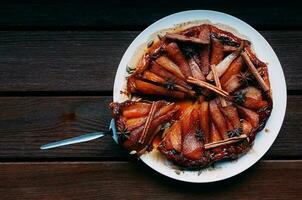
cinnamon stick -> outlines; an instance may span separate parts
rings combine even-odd
[[[143,131],[140,137],[138,142],[142,144],[144,144],[146,136],[152,121],[153,120],[157,105],[157,104],[158,103],[153,101],[151,107],[150,112],[147,118]]]
[[[248,67],[252,73],[255,77],[258,82],[263,90],[266,92],[269,91],[269,88],[264,81],[258,71],[254,65],[245,51],[244,50],[241,54],[244,60],[248,66]]]
[[[210,66],[212,71],[216,86],[220,89],[222,89],[220,81],[215,69],[215,65],[212,65]],[[220,100],[222,107],[226,107],[227,105],[227,104],[224,98],[220,96]]]
[[[229,95],[229,93],[215,86],[204,81],[199,80],[192,77],[189,77],[187,80],[188,82],[196,85],[202,87],[206,88],[213,91],[218,94],[222,96],[227,98]]]
[[[236,137],[229,138],[221,141],[219,141],[206,144],[205,145],[205,149],[208,150],[206,149],[211,149],[217,147],[229,144],[232,144],[242,140],[248,138],[248,136],[244,134],[241,135]]]

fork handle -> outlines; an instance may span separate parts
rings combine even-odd
[[[62,140],[46,144],[41,146],[40,149],[43,150],[54,148],[62,146],[64,146],[72,144],[80,143],[89,141],[102,137],[109,132],[93,132],[95,133],[90,133],[75,137]]]

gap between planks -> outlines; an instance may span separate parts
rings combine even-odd
[[[110,91],[0,91],[0,98],[3,97],[82,97],[80,96],[89,97],[87,96],[92,97],[109,96],[113,96],[113,91],[108,90]],[[302,90],[287,90],[287,95],[302,95]]]
[[[105,163],[109,162],[113,164],[128,163],[132,163],[132,161],[76,161],[72,162],[68,161],[55,161],[49,162],[51,161],[43,162],[33,161],[32,163],[31,161],[30,164],[34,165],[45,164],[75,164],[73,165],[82,164],[97,164],[107,162]],[[255,162],[258,163],[296,163],[300,164],[302,163],[302,159],[290,160],[285,159],[279,160],[273,160],[269,159],[271,160],[262,160]],[[18,165],[29,164],[29,163],[30,162],[10,162],[0,162],[0,165],[12,165],[10,164]],[[140,160],[139,161],[140,163]]]

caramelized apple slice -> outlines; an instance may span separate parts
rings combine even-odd
[[[242,133],[248,136],[249,136],[249,135],[251,132],[253,128],[250,122],[247,121],[243,119],[242,122]]]
[[[198,37],[198,38],[204,40],[202,41],[206,41],[205,44],[209,44],[210,42],[210,27],[206,24],[199,26],[200,31]]]
[[[212,120],[219,131],[220,134],[223,139],[227,139],[228,138],[227,133],[227,128],[226,124],[225,119],[218,106],[216,102],[216,100],[212,100],[211,102],[210,100],[210,106],[211,122]]]
[[[210,138],[211,136],[210,141],[213,142],[221,141],[222,139],[219,132],[218,131],[215,126],[214,123],[211,123],[211,133]]]
[[[184,136],[183,147],[183,152],[184,156],[192,160],[197,160],[201,158],[202,154],[202,144],[196,137],[194,132],[191,132]]]
[[[120,142],[123,146],[126,149],[130,151],[134,150],[138,150],[139,146],[139,145],[138,141],[144,128],[144,126],[140,126],[132,131],[126,134],[127,133],[122,133],[119,140],[120,140]],[[126,138],[123,138],[124,137]]]
[[[226,84],[227,81],[234,75],[235,75],[239,74],[242,68],[244,62],[243,61],[242,57],[240,56],[234,60],[229,67],[225,73],[221,76],[220,81],[222,85]]]
[[[185,77],[184,76],[177,65],[165,56],[162,56],[157,59],[156,58],[156,63],[157,63],[167,70],[168,71],[176,76],[181,79],[185,80]]]
[[[155,63],[150,67],[150,71],[166,80],[174,81],[177,84],[186,88],[187,89],[192,89],[192,87],[186,83],[186,82],[170,73],[170,72],[166,70],[156,63]]]
[[[185,157],[186,157],[192,160],[197,160],[201,158],[202,154],[202,150],[203,144],[198,135],[199,134],[201,133],[196,132],[199,130],[198,114],[198,110],[194,109],[193,110],[191,114],[191,119],[194,120],[190,122],[182,120],[184,121],[181,122],[185,123],[189,123],[190,125],[188,132],[184,132],[183,130],[183,140],[182,151]]]
[[[170,128],[166,130],[164,141],[165,145],[165,148],[168,150],[173,150],[173,149],[177,151],[177,152],[181,152],[182,144],[182,137],[181,126],[179,122],[175,122]]]
[[[145,127],[144,125],[138,128],[131,132],[127,138],[122,144],[124,147],[130,151],[135,150],[138,155],[141,155],[152,148],[152,143],[154,139],[160,130],[161,126],[171,120],[171,119],[177,110],[177,108],[175,108],[167,113],[153,120],[148,127],[148,129],[144,133]],[[144,140],[140,143],[143,134],[145,134]]]
[[[178,91],[169,90],[163,87],[152,84],[138,79],[133,78],[135,77],[130,77],[129,79],[128,77],[127,87],[129,92],[134,93],[139,93],[153,95],[160,95],[172,97],[177,98],[183,98],[186,96],[185,93]]]
[[[259,115],[255,112],[249,109],[245,108],[241,106],[237,106],[239,113],[244,119],[251,123],[252,127],[255,128],[259,126]]]
[[[210,61],[209,63],[210,55],[210,45],[203,45],[202,47],[199,55],[200,59],[200,68],[202,72],[206,77],[210,71]],[[210,27],[207,25],[201,25],[200,28],[201,30],[199,34],[199,38],[203,38],[209,40],[210,42]]]
[[[223,51],[226,53],[231,53],[237,50],[237,47],[232,46],[228,45],[223,45]]]
[[[205,78],[205,77],[201,71],[198,65],[193,58],[189,58],[188,61],[188,63],[190,67],[192,74],[193,77],[199,80],[203,80],[204,82]]]
[[[126,120],[126,126],[128,131],[131,131],[141,126],[145,123],[146,119],[146,117],[140,117],[136,118],[133,118]]]
[[[126,120],[126,126],[128,131],[131,131],[143,125],[146,121],[147,116],[141,115],[143,117],[131,118]],[[155,113],[154,117],[156,118],[161,116],[165,114],[174,109],[175,109],[175,104],[173,103],[169,103],[171,104],[165,105]],[[131,108],[135,107],[137,105],[138,105],[137,107],[142,107],[142,103],[138,103],[131,106],[129,107]],[[143,103],[147,106],[145,107],[149,107],[148,113],[150,109],[150,104],[146,103]],[[124,116],[124,113],[128,114],[127,111],[129,110],[124,110],[123,114]],[[145,109],[144,107],[142,110]],[[129,109],[128,107],[127,109]],[[178,106],[177,107],[178,109]]]
[[[226,116],[231,123],[235,129],[241,127],[240,119],[238,115],[238,113],[236,107],[232,105],[228,105],[227,107],[221,107],[221,110],[224,115],[225,116]]]
[[[216,39],[212,39],[212,44],[211,49],[212,49],[211,53],[210,64],[212,65],[216,65],[220,63],[223,59],[224,57],[223,46],[220,41]]]
[[[192,74],[190,68],[187,62],[186,61],[184,56],[176,43],[173,42],[168,45],[167,45],[165,49],[167,53],[170,58],[171,59],[177,64],[180,69],[180,70],[182,73],[186,78],[193,75]]]
[[[178,108],[179,107],[176,107],[172,110],[171,110],[163,115],[159,116],[161,117],[154,118],[148,130],[147,131],[145,142],[144,141],[143,146],[149,146],[152,142],[156,135],[160,129],[161,125],[162,125],[170,121],[176,112],[177,112]]]
[[[245,90],[247,89],[242,89],[244,90],[239,91],[234,94],[234,101],[239,104],[242,105],[247,108],[254,110],[258,110],[262,108],[264,108],[268,106],[268,102],[260,99],[262,99],[261,93],[260,95],[257,95],[257,91],[258,90],[253,89]],[[249,91],[249,96],[245,95],[247,94],[247,91]],[[256,93],[253,97],[252,94],[254,93]],[[252,92],[250,91],[252,90]]]
[[[151,81],[155,83],[165,84],[163,83],[165,83],[165,79],[161,77],[156,74],[155,74],[152,72],[145,70],[147,71],[144,71],[142,76],[144,80],[145,79]]]
[[[229,93],[232,93],[233,92],[241,86],[242,84],[238,76],[237,75],[233,75],[227,82],[222,85],[222,88]]]
[[[254,98],[254,99],[258,100],[262,100],[262,95],[261,90],[257,89],[256,87],[250,86],[244,89],[243,90],[244,93],[246,97]]]
[[[205,138],[205,143],[209,143],[210,141],[210,122],[209,107],[209,103],[207,101],[203,101],[200,106],[200,126],[203,132],[204,132]]]
[[[195,92],[184,87],[179,85],[173,81],[169,80],[167,81],[163,78],[157,75],[152,72],[148,71],[145,71],[143,74],[143,79],[151,81],[157,84],[161,84],[162,86],[167,87],[171,89],[174,89],[185,93],[189,95],[190,96],[194,96]]]
[[[180,121],[181,119],[181,128],[183,133],[186,133],[190,131],[190,130],[193,125],[194,121],[193,122],[193,117],[192,113],[194,109],[194,105],[191,106],[185,110],[184,114],[182,115]]]
[[[227,130],[227,132],[235,130],[234,129],[234,127],[228,118],[225,118]]]
[[[169,39],[178,41],[183,42],[187,42],[199,44],[209,44],[209,39],[197,38],[183,35],[179,34],[171,33],[166,33],[165,37]]]
[[[182,35],[193,37],[198,37],[200,32],[200,26],[195,26],[191,27],[187,29],[180,31],[179,33]]]
[[[142,102],[126,101],[122,103],[111,103],[110,106],[112,110],[112,113],[116,121],[117,127],[120,133],[119,141],[124,147],[130,151],[133,150],[137,151],[138,153],[142,153],[147,150],[147,148],[151,146],[152,142],[156,135],[159,131],[162,125],[172,120],[179,107],[173,103],[169,103],[165,101],[147,102]],[[138,116],[135,118],[127,118],[123,115],[125,114],[128,116]],[[139,108],[145,112],[133,112]],[[144,115],[146,111],[147,107],[148,111],[147,115]],[[135,115],[132,114],[135,113]]]
[[[179,107],[179,106],[174,103],[168,103],[168,104],[162,107],[155,113],[155,118],[162,116],[164,114],[165,114],[174,109],[177,108],[178,111]]]
[[[209,74],[210,70],[210,60],[209,62],[210,56],[210,49],[209,45],[204,45],[204,48],[203,46],[200,52],[200,67],[202,72],[205,76]]]
[[[177,102],[177,104],[179,107],[179,109],[175,116],[175,119],[179,119],[186,111],[187,109],[193,105],[193,102],[189,100],[184,100],[186,101]]]
[[[224,74],[234,60],[238,57],[244,46],[244,42],[242,42],[240,46],[237,50],[230,54],[222,60],[219,64],[215,65],[214,66],[217,76],[220,77]],[[206,78],[208,79],[206,80],[212,80],[214,79],[213,74],[213,72],[210,72]]]
[[[245,97],[245,99],[243,105],[244,107],[254,110],[256,110],[267,107],[268,106],[268,102],[263,100],[257,100],[253,98],[249,97]]]
[[[151,103],[135,103],[137,104],[129,105],[131,106],[125,108],[123,111],[122,115],[127,118],[135,118],[143,116],[146,116],[150,110],[151,105],[149,104]]]

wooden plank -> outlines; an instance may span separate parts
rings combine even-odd
[[[81,144],[44,151],[39,150],[40,145],[53,141],[79,135],[85,133],[108,129],[108,124],[111,118],[111,114],[107,106],[111,101],[111,97],[0,97],[0,159],[9,160],[108,160],[124,160],[129,158],[126,152],[121,149],[118,145],[114,143],[110,136],[100,139]],[[294,159],[301,158],[302,146],[302,130],[298,119],[302,119],[302,96],[289,96],[287,112],[284,124],[279,136],[270,151],[267,153],[265,158],[274,159],[286,158],[287,159]]]
[[[169,179],[153,171],[142,163],[112,162],[102,162],[86,163],[76,162],[70,163],[66,162],[56,163],[4,163],[0,164],[0,191],[2,199],[28,199],[32,200],[37,199],[115,199],[199,199],[269,199],[299,199],[302,194],[302,175],[301,171],[302,165],[302,161],[261,161],[250,169],[243,173],[227,180],[208,184],[190,184]],[[286,182],[282,175],[286,175]]]
[[[282,158],[293,158],[291,159],[297,158],[301,159],[301,154],[296,152],[302,150],[301,147],[302,137],[300,137],[302,130],[297,119],[302,118],[302,105],[301,100],[302,96],[293,96],[289,95],[287,99],[287,108],[285,118],[282,127],[278,136],[276,140],[268,152],[266,153],[265,158],[275,158],[273,159]]]
[[[111,91],[113,87],[113,83],[117,67],[124,52],[134,38],[139,32],[120,31],[78,32],[29,32],[4,31],[0,33],[0,91],[95,91]],[[279,57],[284,69],[287,80],[287,85],[289,90],[300,90],[302,87],[301,77],[302,69],[299,64],[302,63],[302,31],[261,31],[265,38],[269,41]]]
[[[202,0],[204,1],[192,0],[176,3],[171,0],[158,2],[148,1],[141,2],[137,0],[133,1],[128,1],[116,0],[104,2],[66,1],[44,1],[43,2],[33,0],[21,1],[12,0],[0,3],[0,29],[30,29],[34,28],[39,29],[43,28],[54,29],[63,29],[68,30],[81,27],[93,29],[120,29],[125,30],[125,28],[139,29],[152,23],[161,18],[176,12],[195,9],[206,9],[215,10],[231,14],[245,21],[250,24],[261,28],[274,27],[278,28],[282,27],[286,28],[301,27],[302,21],[302,16],[300,15],[299,4],[294,2],[263,1],[257,0],[250,2],[229,1],[225,4],[220,1]]]
[[[0,107],[2,111],[0,115],[0,153],[2,158],[14,160],[14,158],[23,160],[40,159],[46,158],[51,159],[56,159],[65,158],[85,160],[90,158],[97,159],[103,159],[107,158],[114,159],[125,158],[125,154],[122,150],[112,139],[109,135],[97,140],[72,146],[45,151],[42,151],[38,148],[43,144],[62,139],[76,136],[85,133],[108,130],[108,126],[111,118],[111,113],[108,106],[111,101],[112,97],[29,97],[21,98],[7,97],[9,98],[2,97],[0,100]]]
[[[302,68],[297,64],[293,63],[296,62],[302,63],[302,58],[297,58],[302,56],[302,42],[302,31],[280,32],[276,31],[262,31],[260,32],[270,44],[274,50],[278,57],[282,66],[286,80],[287,88],[289,90],[301,90],[302,86],[302,82],[300,81],[302,72]],[[272,68],[275,66],[271,66]]]
[[[131,41],[137,33],[127,32],[7,32],[2,34],[2,37],[0,32],[0,53],[3,57],[0,61],[0,91],[95,91],[112,90],[115,74],[120,60],[124,52]]]

